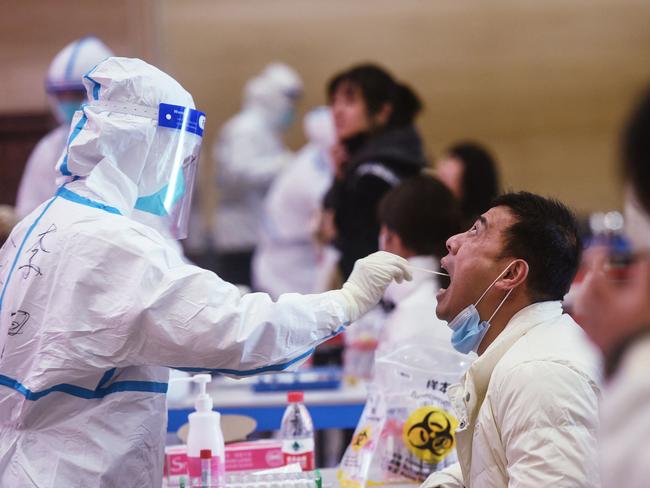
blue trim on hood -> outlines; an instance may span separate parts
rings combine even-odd
[[[90,207],[96,208],[105,211],[109,213],[118,215],[122,215],[120,211],[116,208],[87,198],[77,194],[71,191],[64,187],[60,187],[56,194],[56,195],[66,200],[81,204]]]

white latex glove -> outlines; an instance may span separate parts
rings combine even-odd
[[[394,280],[399,283],[405,280],[409,281],[413,278],[407,267],[409,262],[400,256],[384,251],[379,251],[356,261],[352,272],[348,280],[343,286],[341,290],[351,306],[351,314],[350,321],[354,321],[364,314],[377,304],[382,297],[386,288]]]

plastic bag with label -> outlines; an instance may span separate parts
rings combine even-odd
[[[344,488],[355,488],[413,482],[420,483],[431,474],[456,462],[455,433],[458,423],[447,395],[448,388],[459,381],[474,357],[461,354],[448,347],[423,347],[419,345],[405,345],[392,352],[376,359],[375,381],[369,386],[368,399],[352,440],[343,457],[338,472],[339,481]]]

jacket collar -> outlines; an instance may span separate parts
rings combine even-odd
[[[459,419],[459,429],[456,434],[458,442],[457,451],[464,479],[469,481],[472,456],[472,441],[474,433],[474,424],[478,411],[484,400],[492,373],[498,362],[517,340],[538,325],[554,318],[558,318],[563,314],[561,301],[547,301],[530,305],[517,312],[510,320],[504,329],[488,348],[472,365],[465,374],[462,384],[456,384],[449,388],[448,393],[451,403]],[[470,486],[469,482],[465,485]]]
[[[504,329],[488,347],[484,353],[473,363],[466,374],[466,378],[471,378],[474,388],[478,406],[485,396],[492,373],[496,365],[506,352],[511,348],[514,343],[533,328],[541,323],[561,316],[563,312],[561,301],[547,301],[532,304],[522,309],[513,316]]]

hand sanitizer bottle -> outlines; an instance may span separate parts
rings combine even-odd
[[[210,374],[201,374],[193,376],[193,381],[199,385],[200,391],[195,400],[195,411],[189,415],[189,430],[187,444],[188,465],[190,480],[190,486],[206,488],[206,459],[205,452],[209,450],[211,454],[210,461],[209,488],[220,488],[225,486],[225,454],[224,441],[220,424],[220,414],[212,410],[213,406],[212,398],[206,392],[206,384],[212,380]],[[202,466],[201,451],[204,451],[203,470]]]

